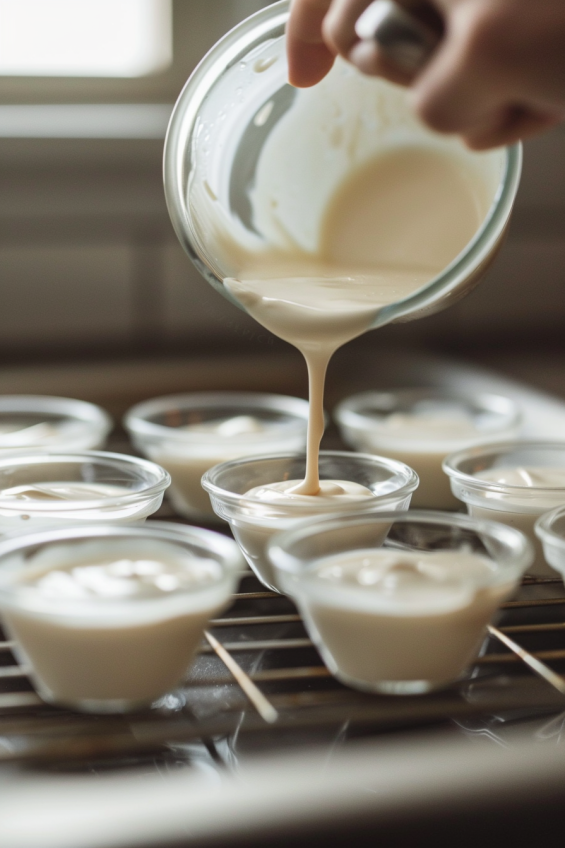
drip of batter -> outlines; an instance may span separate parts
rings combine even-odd
[[[268,250],[249,257],[237,279],[225,279],[226,288],[260,324],[299,349],[306,359],[309,377],[310,412],[305,479],[287,492],[315,497],[320,491],[318,467],[319,446],[324,430],[323,400],[325,375],[331,356],[339,347],[371,328],[382,308],[409,296],[436,277],[463,250],[476,233],[489,209],[491,197],[487,185],[464,159],[426,147],[401,147],[378,156],[348,175],[329,201],[320,228],[317,252]]]

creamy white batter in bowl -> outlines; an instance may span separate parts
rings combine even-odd
[[[523,533],[500,524],[442,512],[415,511],[402,513],[386,512],[365,516],[352,514],[301,525],[272,539],[267,549],[280,586],[296,601],[309,633],[330,671],[345,684],[365,691],[395,694],[418,694],[440,688],[459,678],[477,656],[488,625],[500,604],[510,596],[533,558],[533,548]]]
[[[498,521],[517,528],[526,534],[535,547],[536,555],[531,571],[534,576],[555,576],[555,572],[546,561],[541,544],[533,531],[536,520],[545,513],[565,503],[565,442],[540,442],[521,440],[512,442],[477,447],[455,453],[447,457],[443,465],[444,471],[450,478],[453,494],[466,505],[470,516]]]
[[[237,305],[254,313],[226,280],[250,281],[323,277],[335,284],[358,282],[361,289],[377,285],[366,300],[359,332],[397,320],[408,320],[447,306],[476,283],[495,254],[505,230],[519,182],[522,154],[519,146],[479,154],[468,151],[458,139],[431,132],[414,115],[407,92],[380,79],[365,77],[340,59],[322,83],[301,91],[288,86],[285,35],[290,3],[278,1],[237,25],[208,52],[184,87],[172,115],[165,146],[164,175],[167,204],[178,238],[207,281]],[[379,158],[384,165],[384,183],[370,167]],[[400,192],[386,182],[393,174],[402,175]]]
[[[54,452],[63,452],[89,450],[102,448],[113,425],[112,418],[101,408],[88,402],[66,398],[34,395],[0,395],[0,457],[17,452],[35,450]]]
[[[137,448],[149,458],[164,467],[171,474],[171,486],[168,494],[177,512],[190,518],[207,521],[217,520],[208,496],[201,486],[202,475],[212,466],[241,456],[303,450],[305,446],[308,420],[308,403],[301,399],[282,395],[246,392],[201,392],[156,398],[136,405],[125,415],[124,424]]]
[[[390,390],[385,392],[368,391],[350,397],[341,402],[333,413],[344,441],[354,449],[390,457],[406,463],[416,471],[421,482],[412,499],[411,507],[435,509],[457,509],[460,504],[451,491],[449,479],[442,469],[442,463],[448,454],[471,446],[496,440],[507,441],[517,436],[521,415],[515,402],[505,397],[488,393],[472,394],[436,388]]]
[[[393,460],[368,455],[334,451],[321,451],[319,468],[322,491],[318,496],[295,494],[290,491],[302,480],[307,462],[303,455],[278,455],[239,459],[218,465],[206,472],[202,482],[218,515],[229,522],[233,533],[253,571],[266,587],[274,591],[280,591],[272,566],[266,552],[267,543],[274,534],[290,527],[297,521],[350,511],[374,512],[408,508],[412,494],[418,486],[418,477],[414,471],[404,464]]]
[[[234,590],[242,558],[234,541],[210,531],[162,522],[148,522],[131,528],[105,524],[62,528],[0,540],[0,608],[4,625],[15,642],[15,652],[21,664],[31,669],[32,680],[43,700],[83,711],[100,713],[125,712],[146,707],[179,684],[187,671],[209,619],[224,608]]]
[[[21,454],[0,458],[0,533],[31,532],[44,525],[92,522],[130,523],[144,520],[158,509],[162,502],[164,493],[170,482],[170,476],[164,469],[154,463],[136,457],[106,452],[86,451],[66,454]]]

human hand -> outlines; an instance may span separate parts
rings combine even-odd
[[[561,0],[473,0],[433,0],[433,5],[444,21],[444,37],[428,64],[415,77],[399,69],[371,42],[360,42],[355,33],[355,23],[371,0],[293,0],[287,31],[290,82],[299,87],[308,87],[320,81],[332,67],[336,55],[341,55],[365,73],[382,76],[394,82],[410,86],[414,105],[424,122],[439,132],[460,134],[472,149],[485,149],[512,143],[547,129],[565,118],[565,3]],[[422,4],[418,0],[399,0],[409,9]]]

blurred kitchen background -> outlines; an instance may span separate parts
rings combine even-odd
[[[218,295],[199,276],[177,242],[165,208],[161,172],[163,139],[172,105],[196,62],[227,29],[265,4],[257,0],[0,0],[0,392],[40,392],[80,397],[104,404],[116,415],[140,397],[199,388],[249,388],[306,394],[305,370],[298,354],[278,341]],[[329,401],[351,389],[346,365],[353,360],[375,375],[370,381],[378,388],[379,375],[399,347],[472,360],[565,396],[565,127],[526,145],[525,170],[509,237],[497,262],[479,288],[455,307],[428,319],[386,328],[356,341],[338,354],[329,376]]]

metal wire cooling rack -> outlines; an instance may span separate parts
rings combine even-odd
[[[505,604],[497,627],[499,635],[489,635],[477,662],[464,680],[443,691],[422,696],[402,697],[368,695],[346,688],[332,678],[309,639],[298,612],[289,599],[265,590],[251,572],[241,574],[239,589],[229,610],[209,624],[210,641],[204,641],[184,685],[147,711],[127,716],[88,716],[48,706],[38,698],[24,670],[17,665],[9,642],[0,640],[0,770],[19,764],[32,769],[71,769],[90,773],[102,769],[173,768],[205,763],[205,768],[228,768],[248,753],[267,753],[293,746],[324,745],[330,750],[346,738],[378,735],[394,729],[414,729],[441,724],[467,732],[497,736],[501,727],[533,722],[532,727],[545,727],[549,715],[565,711],[565,647],[565,589],[561,578],[525,578],[517,598]],[[237,664],[238,682],[209,642],[221,644],[226,661]],[[166,502],[155,518],[182,522]],[[111,449],[130,453],[128,443],[114,439]],[[247,693],[246,680],[251,682],[251,701]],[[500,639],[513,641],[513,650]]]

